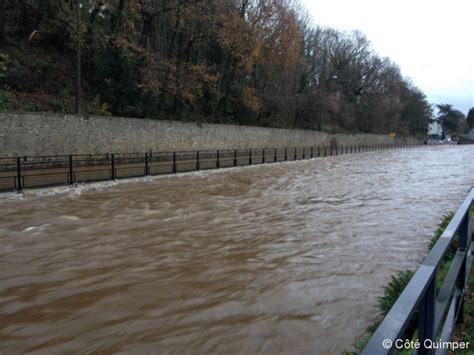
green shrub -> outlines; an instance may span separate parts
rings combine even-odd
[[[428,251],[432,251],[431,250],[439,239],[442,234],[452,219],[455,213],[451,212],[447,212],[449,213],[445,213],[441,219],[441,221],[439,224],[434,236],[431,241],[428,248]]]
[[[6,65],[7,60],[7,56],[4,54],[0,53],[0,79],[3,79],[5,76],[7,68],[7,63]]]
[[[14,111],[15,107],[15,96],[12,92],[0,90],[0,112]]]
[[[379,297],[377,307],[384,317],[389,311],[409,282],[414,274],[413,271],[407,270],[405,271],[401,271],[396,274],[391,276],[391,279],[387,286],[384,287],[384,291],[383,296]]]
[[[100,95],[96,95],[91,101],[85,101],[85,112],[92,115],[110,116],[111,114],[108,109],[108,105],[102,101]]]
[[[24,66],[18,61],[13,58],[9,63],[9,69],[5,76],[5,83],[13,89],[18,90],[28,90],[32,87],[31,80],[30,81],[28,69]]]

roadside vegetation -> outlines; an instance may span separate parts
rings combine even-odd
[[[464,317],[464,323],[457,326],[454,332],[453,337],[453,341],[461,341],[470,343],[470,349],[460,349],[455,352],[458,354],[472,354],[474,345],[474,265],[471,265],[471,268],[469,276],[467,289],[465,295],[465,301],[464,308],[465,312]]]

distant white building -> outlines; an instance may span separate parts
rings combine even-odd
[[[441,122],[437,120],[433,120],[433,121],[429,123],[428,128],[427,136],[430,138],[437,139],[441,139],[442,135],[442,127]]]

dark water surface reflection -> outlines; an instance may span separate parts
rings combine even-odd
[[[474,147],[462,146],[376,152],[312,160],[124,182],[113,185],[106,183],[75,188],[27,192],[25,197],[0,195],[0,352],[4,354],[30,352],[48,353],[57,352],[190,353],[292,353],[339,353],[350,348],[353,341],[375,319],[374,306],[383,286],[395,271],[416,267],[421,260],[438,221],[443,213],[456,209],[474,182]]]

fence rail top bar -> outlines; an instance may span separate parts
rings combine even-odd
[[[383,345],[388,339],[393,345],[400,335],[402,335],[409,323],[417,307],[425,293],[431,281],[436,275],[436,270],[451,244],[463,221],[468,215],[470,207],[474,200],[474,188],[472,188],[468,195],[433,248],[427,256],[397,300],[389,312],[385,317],[367,344],[362,353],[366,355],[373,354],[390,354],[393,350],[392,348],[386,349]]]
[[[121,153],[112,151],[101,153],[85,153],[49,155],[23,155],[19,158],[35,159],[56,158],[64,158],[68,160],[69,156],[76,157],[88,157],[109,156],[112,154],[126,156],[143,156],[147,153],[152,155],[159,154],[172,154],[173,151],[156,150],[158,151],[148,150],[149,151],[125,152]],[[240,148],[218,149],[222,152],[233,152],[234,150],[247,152],[251,149],[255,151],[270,150],[275,149],[282,150],[286,149],[291,150],[295,149],[301,152],[305,148],[315,148],[319,146],[326,146],[322,144],[315,144],[311,145],[294,147],[272,147],[274,146],[255,148]],[[197,150],[176,150],[175,153],[195,153]],[[0,156],[0,160],[16,159],[19,156]],[[217,148],[212,149],[205,149],[199,151],[201,152],[215,152]],[[329,144],[327,146],[335,148],[337,146],[342,147],[347,145],[333,145]],[[348,146],[360,147],[362,145],[353,144]],[[395,144],[390,144],[394,147],[398,145]]]

